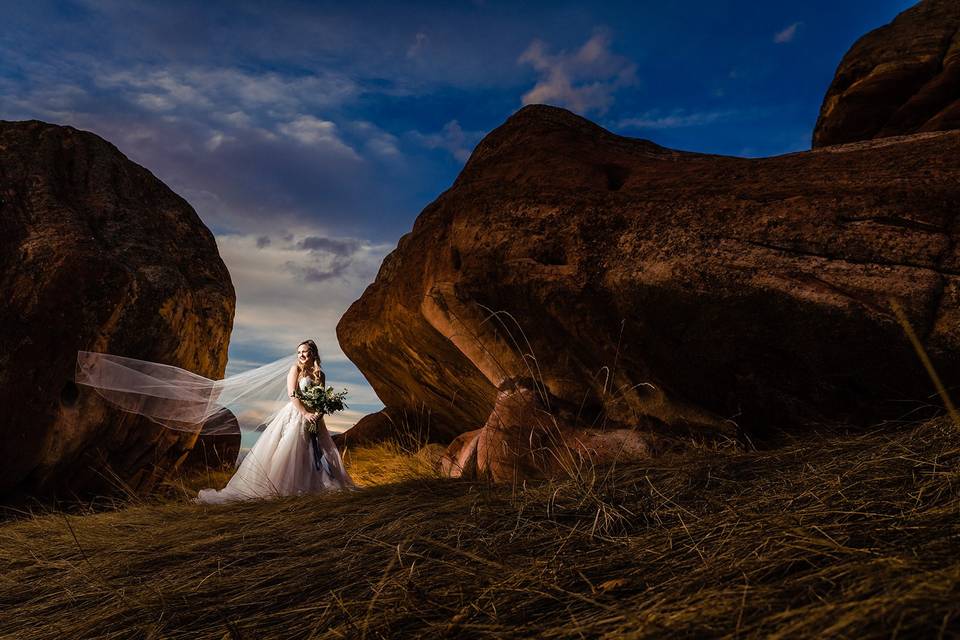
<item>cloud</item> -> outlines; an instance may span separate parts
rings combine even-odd
[[[729,110],[698,112],[688,112],[682,109],[677,109],[665,114],[659,110],[652,110],[634,117],[621,119],[618,123],[618,127],[622,129],[652,129],[656,130],[703,126],[722,121],[727,121],[741,116],[742,112],[738,110]]]
[[[574,53],[563,52],[552,54],[545,43],[535,39],[518,59],[518,63],[531,65],[540,77],[535,86],[521,97],[523,104],[546,103],[567,107],[581,114],[587,114],[591,112],[605,113],[613,102],[615,92],[620,88],[636,83],[636,66],[627,59],[610,51],[610,36],[606,32],[598,31]]]
[[[385,254],[393,248],[393,244],[374,244],[361,239],[336,237],[314,231],[297,231],[289,241],[281,233],[268,235],[236,234],[216,236],[219,252],[231,274],[237,292],[237,308],[231,340],[231,352],[264,354],[275,357],[292,352],[298,342],[308,337],[316,338],[325,362],[345,363],[346,359],[336,341],[335,327],[341,316],[373,279]]]
[[[449,152],[460,162],[467,162],[475,146],[483,136],[485,132],[477,131],[465,131],[457,120],[451,120],[445,124],[441,131],[437,133],[424,134],[420,132],[413,131],[408,134],[415,142],[427,148],[434,149],[443,149]]]
[[[415,58],[419,56],[429,41],[428,36],[422,32],[418,32],[415,36],[414,41],[407,50],[406,54],[407,58]]]
[[[402,155],[397,145],[397,138],[391,134],[386,134],[379,136],[370,138],[365,144],[365,148],[370,152],[384,158],[391,159],[398,158]]]
[[[292,245],[297,249],[309,251],[307,258],[296,262],[290,261],[285,265],[288,270],[302,278],[306,282],[322,282],[334,278],[343,277],[352,265],[354,254],[362,248],[362,243],[355,239],[342,239],[314,236],[308,236]]]
[[[269,108],[275,111],[294,111],[305,105],[330,107],[347,103],[359,94],[359,87],[354,81],[338,73],[329,71],[315,71],[310,73],[282,75],[274,72],[253,73],[232,67],[217,67],[172,65],[167,67],[153,67],[143,66],[130,70],[100,70],[93,78],[98,87],[121,90],[142,106],[158,111],[187,107],[210,108],[215,104],[225,104],[247,108]]]
[[[291,121],[281,124],[278,129],[283,134],[305,145],[322,146],[353,160],[359,160],[360,156],[348,145],[343,142],[339,136],[336,124],[327,120],[322,120],[310,115],[301,115]]]
[[[399,148],[399,139],[394,135],[385,131],[368,121],[352,121],[348,126],[350,131],[365,140],[363,147],[371,154],[387,160],[394,160],[400,158],[402,154]]]
[[[226,135],[220,131],[214,130],[204,145],[208,151],[215,151],[224,144],[227,143],[234,142],[236,138]]]
[[[803,22],[795,22],[773,35],[773,42],[779,44],[791,43],[794,40],[798,30],[803,24]]]
[[[314,252],[325,252],[340,256],[347,256],[357,251],[360,245],[359,241],[352,239],[338,239],[314,236],[307,236],[295,244],[298,249],[303,249]]]
[[[371,122],[354,120],[345,104],[322,106],[331,99],[314,96],[311,87],[323,94],[324,87],[317,84],[324,74],[284,76],[275,72],[261,73],[227,68],[139,67],[132,71],[119,71],[107,61],[66,71],[48,62],[24,60],[25,75],[12,77],[0,75],[3,117],[10,119],[38,118],[89,130],[109,140],[133,160],[143,165],[191,203],[214,233],[264,233],[276,228],[335,221],[342,233],[363,234],[362,229],[374,221],[381,237],[402,233],[410,218],[422,205],[415,186],[398,194],[394,180],[401,174],[409,185],[422,185],[427,179],[398,161],[403,158],[398,137]],[[267,99],[275,89],[275,102]]]
[[[143,93],[136,96],[135,100],[137,104],[149,110],[159,112],[172,110],[177,104],[167,96],[151,93]]]
[[[386,253],[393,248],[393,244],[377,244],[355,238],[334,236],[315,228],[291,232],[277,231],[269,235],[240,234],[218,235],[216,239],[221,256],[229,270],[236,289],[237,307],[231,339],[228,376],[294,353],[295,346],[302,340],[311,338],[317,341],[328,379],[326,383],[338,389],[348,387],[350,409],[327,418],[327,426],[333,431],[344,431],[364,415],[381,409],[383,405],[357,369],[343,354],[336,339],[335,327],[345,311],[373,279]],[[334,272],[335,276],[323,276]]]

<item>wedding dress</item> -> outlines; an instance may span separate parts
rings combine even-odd
[[[244,458],[228,483],[222,490],[206,489],[200,491],[196,501],[204,503],[222,503],[228,501],[314,493],[326,490],[354,488],[354,483],[345,469],[340,455],[321,417],[317,435],[323,459],[317,460],[306,431],[307,421],[292,402],[288,402],[273,418]],[[310,378],[299,378],[300,391],[306,391],[311,382]]]
[[[219,380],[212,380],[174,366],[109,354],[79,351],[75,382],[89,387],[116,406],[145,417],[170,429],[206,434],[231,432],[237,428],[249,432],[263,430],[254,445],[240,463],[233,477],[223,490],[206,489],[199,492],[196,502],[211,503],[312,493],[333,489],[352,489],[355,485],[344,467],[341,457],[321,417],[315,447],[305,428],[307,421],[289,398],[286,377],[296,362],[289,357]],[[297,383],[302,392],[312,384],[311,378],[300,378]]]

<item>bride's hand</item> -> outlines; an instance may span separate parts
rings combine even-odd
[[[312,413],[307,415],[307,419],[311,422],[316,422],[320,419],[321,415],[320,413],[316,412],[317,413]]]

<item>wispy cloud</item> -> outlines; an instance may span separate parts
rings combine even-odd
[[[396,160],[402,156],[397,136],[385,131],[370,121],[355,121],[348,124],[349,130],[364,140],[364,147],[371,154],[387,160]]]
[[[627,59],[612,52],[610,48],[610,37],[606,32],[598,31],[576,51],[569,53],[562,51],[553,55],[545,43],[535,39],[518,59],[519,63],[531,65],[540,76],[535,86],[521,97],[523,104],[544,103],[567,107],[581,114],[596,113],[604,114],[613,103],[615,93],[619,88],[636,83],[636,66]]]
[[[265,72],[218,67],[140,66],[132,70],[118,69],[112,62],[98,62],[67,69],[47,62],[18,58],[27,75],[0,77],[0,116],[9,119],[38,118],[90,130],[113,142],[132,159],[144,165],[195,206],[206,224],[218,232],[260,233],[279,223],[290,227],[312,219],[363,222],[382,217],[386,205],[401,211],[396,192],[382,177],[385,161],[402,171],[402,140],[372,122],[351,119],[356,85],[335,73]]]
[[[340,74],[328,71],[294,75],[283,75],[273,72],[253,73],[230,67],[196,67],[178,66],[156,68],[146,67],[130,70],[113,71],[105,70],[94,77],[97,86],[125,90],[134,101],[156,110],[171,110],[181,106],[208,108],[215,104],[229,104],[249,108],[269,107],[275,110],[295,110],[303,105],[326,106],[343,104],[357,95],[359,88],[356,82]]]
[[[430,149],[443,149],[449,152],[460,162],[466,162],[476,145],[483,136],[485,132],[477,131],[465,131],[456,119],[446,123],[440,132],[426,134],[414,131],[409,133],[410,137],[419,144]]]
[[[728,110],[692,112],[681,109],[677,109],[668,113],[658,110],[651,110],[634,117],[621,119],[617,124],[620,129],[647,129],[656,130],[703,126],[713,124],[718,122],[732,120],[744,114],[740,110]]]
[[[794,22],[782,30],[774,34],[773,38],[773,42],[779,44],[791,43],[795,38],[799,29],[803,24],[803,22]]]
[[[419,56],[427,45],[429,41],[429,38],[425,32],[417,32],[412,43],[408,48],[406,54],[407,58],[415,58]]]
[[[348,145],[343,142],[338,132],[336,124],[331,121],[319,119],[311,115],[301,115],[289,122],[285,122],[279,126],[279,131],[285,135],[305,145],[321,146],[350,159],[359,160],[360,156]]]

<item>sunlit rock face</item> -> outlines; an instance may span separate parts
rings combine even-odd
[[[0,123],[0,287],[5,299],[0,311],[0,425],[0,494],[6,499],[38,495],[83,495],[116,490],[121,485],[136,491],[147,491],[189,452],[197,436],[168,430],[110,407],[93,392],[73,383],[77,350],[99,351],[175,365],[209,377],[223,377],[235,303],[234,289],[212,236],[192,208],[148,171],[128,159],[112,145],[93,134],[35,121]]]
[[[960,3],[956,0],[925,0],[901,14],[889,24],[864,35],[844,57],[824,100],[813,138],[814,147],[921,132],[940,131],[960,128]]]
[[[359,446],[381,442],[388,439],[395,439],[401,435],[400,429],[403,425],[394,421],[386,411],[369,414],[360,419],[354,426],[344,433],[332,434],[333,439],[338,448],[342,449],[353,446]],[[411,441],[419,441],[416,433],[410,431]]]
[[[500,478],[511,476],[510,463],[484,446],[511,438],[537,443],[545,411],[568,443],[576,429],[634,430],[629,449],[641,456],[675,448],[676,443],[713,440],[744,432],[757,439],[778,428],[803,428],[814,423],[860,424],[901,415],[933,393],[929,380],[891,310],[889,298],[899,300],[943,377],[956,382],[960,349],[960,274],[957,219],[960,201],[960,132],[921,134],[762,159],[745,159],[673,151],[643,140],[621,138],[563,109],[530,105],[482,140],[454,185],[421,213],[412,229],[386,259],[375,281],[341,319],[337,332],[344,351],[364,373],[394,418],[405,415],[429,422],[435,439],[457,440],[448,457],[448,468],[478,467]],[[514,470],[538,465],[529,452],[541,445],[518,446]],[[515,406],[525,398],[537,398],[526,410]],[[503,393],[520,385],[536,393]]]

